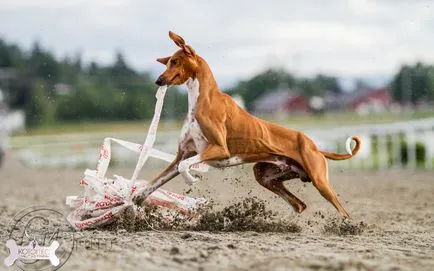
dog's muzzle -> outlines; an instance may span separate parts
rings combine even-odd
[[[162,86],[163,84],[163,80],[161,76],[159,77],[158,78],[155,82],[158,86]]]

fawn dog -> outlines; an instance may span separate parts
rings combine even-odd
[[[332,204],[340,213],[343,217],[348,218],[350,214],[343,208],[329,182],[327,159],[338,160],[348,159],[356,155],[362,142],[355,136],[349,138],[346,142],[346,154],[340,154],[319,150],[313,141],[301,132],[285,128],[258,118],[241,109],[230,96],[220,90],[207,62],[195,52],[193,48],[185,42],[183,38],[173,32],[169,32],[169,36],[180,49],[171,56],[156,59],[167,68],[157,79],[156,84],[160,86],[165,85],[180,85],[186,83],[188,88],[188,113],[182,130],[176,158],[159,176],[155,178],[143,192],[135,197],[134,201],[139,204],[150,194],[158,188],[179,174],[183,176],[187,183],[194,183],[197,179],[191,175],[189,170],[192,165],[203,162],[211,166],[220,168],[238,165],[246,163],[256,163],[253,168],[255,179],[264,187],[281,197],[291,205],[297,213],[302,213],[307,205],[294,195],[283,185],[283,181],[298,178],[305,182],[312,182],[322,196]],[[349,144],[355,140],[355,146],[352,150]]]

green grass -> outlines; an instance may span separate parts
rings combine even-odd
[[[68,134],[73,134],[103,132],[146,132],[149,126],[150,120],[143,121],[114,121],[106,122],[102,121],[98,122],[92,122],[88,121],[82,122],[68,122],[58,123],[47,126],[42,126],[21,131],[15,133],[14,136],[27,136],[45,135]],[[158,130],[164,131],[176,129],[180,129],[182,126],[182,121],[161,121]]]
[[[288,127],[292,127],[298,129],[313,129],[323,127],[331,127],[345,125],[376,124],[387,123],[425,118],[434,117],[434,111],[416,111],[411,113],[404,113],[398,114],[388,113],[376,114],[361,116],[353,112],[338,112],[328,113],[322,116],[303,115],[295,116],[286,116],[285,118],[277,120],[266,116],[262,116],[263,118],[283,125]]]
[[[321,128],[345,125],[350,125],[387,123],[415,119],[434,117],[434,111],[416,111],[412,113],[394,114],[388,113],[360,116],[353,112],[328,113],[323,116],[301,115],[294,115],[286,116],[281,119],[276,119],[269,116],[260,116],[260,117],[279,124],[297,129],[310,129]],[[61,134],[92,133],[99,132],[103,133],[114,132],[146,132],[150,121],[131,121],[93,122],[89,121],[85,122],[68,122],[58,123],[48,126],[42,126],[15,133],[16,136],[51,135]],[[182,121],[172,121],[162,120],[159,127],[159,131],[179,130],[182,125]]]

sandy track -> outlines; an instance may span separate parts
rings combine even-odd
[[[115,269],[168,270],[218,270],[222,269],[245,270],[431,270],[434,265],[434,172],[391,171],[382,173],[354,171],[342,172],[338,169],[331,173],[331,181],[344,205],[352,216],[351,225],[357,228],[361,222],[367,224],[362,233],[354,235],[340,235],[332,231],[342,226],[337,211],[319,195],[312,185],[294,181],[289,184],[291,190],[307,203],[308,209],[301,215],[295,214],[286,203],[261,187],[253,179],[248,166],[222,171],[214,170],[206,175],[202,182],[193,187],[191,195],[199,195],[211,198],[222,206],[229,206],[232,202],[255,196],[267,201],[268,209],[278,212],[280,216],[301,227],[301,232],[272,233],[242,232],[153,231],[127,232],[122,229],[111,231],[86,231],[75,235],[81,243],[61,270],[111,270]],[[9,159],[0,172],[1,189],[0,194],[0,229],[2,241],[6,239],[6,229],[10,218],[21,209],[36,205],[52,207],[67,213],[64,198],[81,192],[78,182],[84,170],[35,170],[24,168],[16,161]],[[165,188],[177,192],[189,189],[178,177]],[[132,169],[117,169],[115,173],[129,177]],[[158,168],[143,174],[144,179],[157,175]],[[6,251],[1,249],[1,260],[6,256]]]

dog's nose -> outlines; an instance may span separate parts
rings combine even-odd
[[[155,82],[158,86],[162,86],[163,84],[163,80],[161,76],[159,77],[158,78]]]

